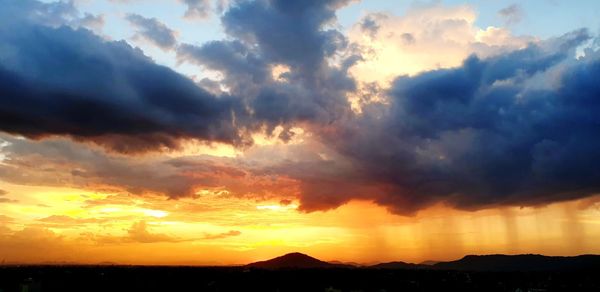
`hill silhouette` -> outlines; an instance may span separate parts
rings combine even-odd
[[[441,261],[428,260],[424,261],[418,264],[420,265],[431,266],[436,264],[440,262]]]
[[[379,269],[406,269],[427,268],[426,266],[418,265],[419,264],[408,263],[400,261],[393,261],[395,262],[390,262],[377,264],[369,266],[368,267],[368,268]]]
[[[600,270],[600,255],[583,255],[571,257],[547,256],[533,254],[519,255],[499,255],[468,255],[459,260],[453,261],[436,263],[432,267],[436,269],[467,271],[554,271],[577,270]]]
[[[383,263],[367,266],[358,267],[354,265],[344,264],[337,262],[326,262],[301,253],[296,252],[277,257],[269,260],[256,262],[245,266],[251,268],[276,269],[292,269],[351,268],[386,269],[391,270],[415,269],[434,270],[473,271],[508,272],[531,271],[555,271],[578,270],[600,270],[600,255],[585,255],[569,257],[534,255],[536,254],[514,255],[468,255],[456,261],[440,262],[436,262],[429,264],[417,264],[398,261]]]
[[[335,264],[319,260],[310,256],[301,253],[295,252],[296,253],[291,253],[278,257],[269,260],[256,262],[246,265],[246,267],[255,268],[271,269],[300,268],[345,268],[354,267],[350,265],[340,264]]]

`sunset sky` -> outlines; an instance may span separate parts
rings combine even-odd
[[[600,253],[600,29],[600,2],[596,0],[461,1],[313,0],[78,0],[68,1],[0,0],[0,263],[100,263],[182,265],[220,265],[241,264],[299,251],[321,259],[361,263],[398,261],[453,260],[468,254],[521,254],[570,255]]]

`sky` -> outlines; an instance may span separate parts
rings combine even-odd
[[[458,259],[468,254],[521,254],[571,255],[600,253],[600,139],[600,2],[592,1],[529,0],[521,1],[247,0],[76,0],[70,1],[0,0],[0,145],[0,263],[105,263],[157,265],[237,265],[290,253],[300,251],[324,260],[364,263]]]

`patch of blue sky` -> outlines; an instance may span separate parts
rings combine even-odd
[[[131,12],[149,18],[155,18],[162,22],[177,33],[178,42],[200,45],[209,41],[224,38],[224,33],[218,15],[213,14],[204,19],[184,18],[186,6],[177,0],[153,0],[145,1],[139,0],[119,1],[81,0],[76,2],[78,9],[83,13],[90,13],[96,15],[103,15],[105,21],[102,33],[113,40],[125,40],[129,43],[142,49],[144,53],[152,58],[159,64],[170,67],[183,74],[190,76],[203,77],[204,73],[196,66],[177,63],[176,54],[172,51],[164,51],[147,42],[141,41],[135,41],[131,38],[135,33],[134,29],[124,17]],[[48,0],[44,2],[54,2]]]

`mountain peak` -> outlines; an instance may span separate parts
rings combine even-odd
[[[317,259],[308,255],[298,252],[293,252],[280,256],[280,258],[288,257],[289,258],[295,257],[298,258],[306,258]]]
[[[345,267],[345,265],[339,265],[326,262],[317,259],[308,255],[302,253],[296,252],[291,253],[278,257],[264,261],[255,262],[247,265],[247,267],[260,268],[270,269],[289,268],[326,268]]]

